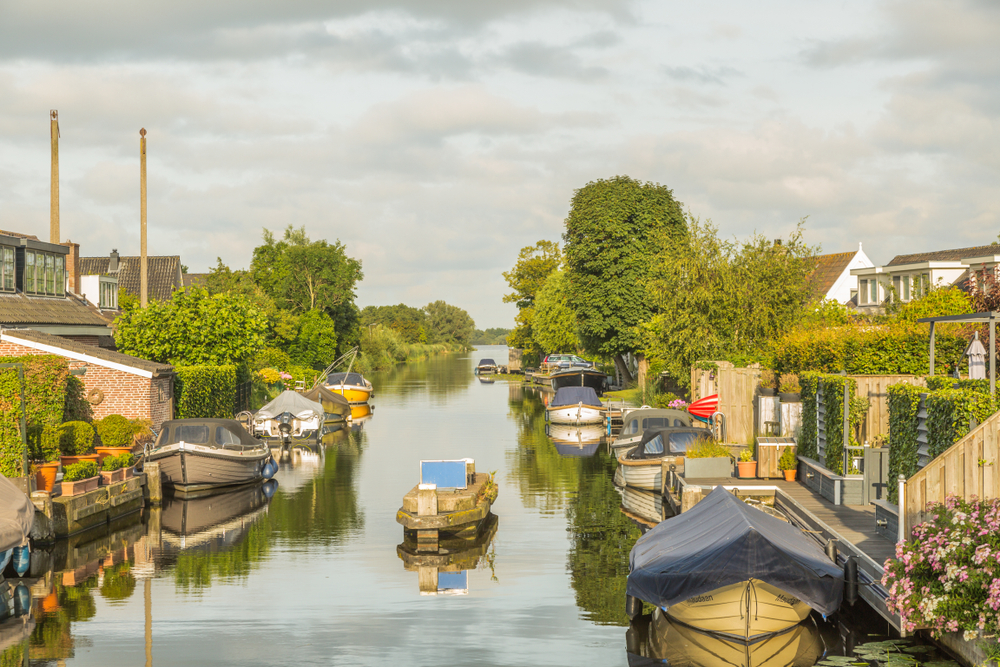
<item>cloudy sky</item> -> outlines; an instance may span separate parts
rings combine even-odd
[[[179,254],[192,271],[206,271],[219,257],[232,267],[245,267],[262,230],[304,225],[312,238],[340,239],[365,266],[358,304],[425,303],[440,298],[468,309],[480,327],[512,326],[514,308],[501,302],[506,271],[522,246],[559,237],[573,191],[591,180],[621,174],[666,184],[694,215],[711,219],[727,235],[784,235],[807,215],[807,239],[831,253],[863,246],[876,263],[901,253],[988,243],[1000,232],[997,178],[1000,167],[1000,4],[993,0],[828,1],[507,0],[503,2],[366,0],[160,0],[139,4],[115,0],[0,0],[0,228],[48,236],[48,109],[60,110],[63,233],[89,255],[138,252],[138,129],[148,128],[150,253]]]

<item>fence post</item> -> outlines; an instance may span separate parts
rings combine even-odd
[[[897,543],[905,542],[907,535],[906,525],[907,523],[906,500],[905,493],[906,481],[904,475],[898,474],[898,536]]]

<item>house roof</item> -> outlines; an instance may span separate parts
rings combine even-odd
[[[148,276],[148,297],[160,301],[168,301],[174,291],[182,286],[180,256],[147,256]],[[136,297],[140,297],[140,256],[121,256],[117,273],[119,288]],[[110,271],[110,257],[80,257],[80,275],[103,275],[115,273]]]
[[[113,368],[145,377],[153,377],[173,373],[173,365],[145,360],[108,349],[29,329],[9,329],[5,328],[0,331],[0,340],[8,340],[31,348],[106,367]]]
[[[41,297],[29,296],[22,293],[0,293],[0,326],[30,326],[35,325],[108,327],[108,322],[99,315],[96,310],[88,306],[80,299],[72,295],[61,297]]]
[[[984,246],[970,247],[939,251],[904,255],[897,255],[885,266],[892,266],[935,261],[960,261],[965,258],[974,257],[979,257],[996,254],[1000,254],[1000,245],[993,244]]]
[[[859,251],[855,251],[816,256],[812,259],[817,263],[811,275],[813,283],[813,292],[814,296],[826,295]]]

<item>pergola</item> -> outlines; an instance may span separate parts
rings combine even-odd
[[[929,358],[930,376],[934,376],[935,364],[935,324],[939,322],[952,323],[989,323],[989,366],[990,388],[991,397],[995,397],[996,383],[996,325],[1000,312],[994,311],[989,311],[973,314],[919,318],[917,322],[930,324]]]

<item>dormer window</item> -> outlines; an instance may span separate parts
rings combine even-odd
[[[65,256],[32,249],[25,249],[24,292],[29,295],[50,296],[65,296]]]
[[[15,249],[12,247],[0,247],[0,291],[12,293],[16,291],[15,275]]]

